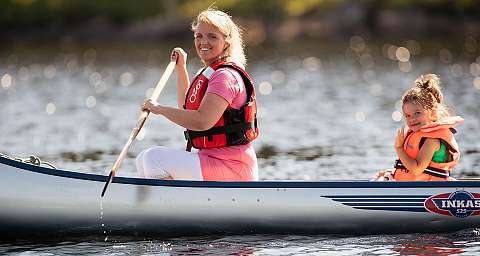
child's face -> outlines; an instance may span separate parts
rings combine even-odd
[[[416,132],[417,131],[423,126],[431,123],[435,121],[435,115],[434,111],[429,111],[423,108],[420,104],[408,103],[403,104],[402,111],[403,109],[404,116],[406,123],[407,126],[411,129]]]

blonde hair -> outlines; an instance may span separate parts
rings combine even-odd
[[[240,27],[235,24],[232,19],[229,15],[222,11],[211,8],[209,8],[199,13],[199,14],[192,24],[192,31],[196,32],[195,31],[199,23],[202,22],[214,26],[221,34],[225,36],[225,40],[229,45],[222,57],[228,61],[232,61],[241,66],[244,67],[246,66],[246,58],[244,52],[244,47],[242,39],[241,31]]]
[[[426,110],[430,111],[437,110],[437,119],[439,119],[450,116],[450,113],[447,106],[443,102],[443,95],[440,84],[440,79],[438,75],[434,74],[425,74],[418,77],[415,81],[415,86],[406,91],[402,98],[402,104],[411,103],[416,104],[422,106]]]

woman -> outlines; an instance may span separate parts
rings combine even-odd
[[[180,48],[174,48],[171,55],[172,60],[176,60],[178,104],[180,108],[175,108],[164,106],[150,100],[144,102],[142,109],[158,115],[162,115],[171,121],[187,129],[185,133],[188,142],[187,151],[193,146],[199,150],[195,152],[181,151],[157,146],[145,150],[138,155],[136,161],[138,174],[144,177],[166,179],[232,181],[249,181],[258,180],[258,170],[256,154],[250,142],[258,136],[258,130],[256,122],[256,109],[255,94],[252,81],[244,69],[246,61],[239,27],[234,23],[229,15],[219,10],[207,9],[199,14],[192,26],[196,51],[205,66],[190,84],[186,67],[187,54]]]

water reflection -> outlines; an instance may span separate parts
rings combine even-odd
[[[104,240],[105,236],[100,234],[76,237],[60,238],[43,238],[39,240],[32,239],[20,241],[4,241],[0,246],[0,254],[22,253],[27,254],[40,254],[45,253],[57,255],[99,254],[106,255],[177,255],[181,254],[208,255],[331,255],[332,253],[342,255],[363,255],[367,254],[384,255],[452,255],[466,253],[470,255],[475,255],[480,251],[478,237],[474,230],[465,230],[454,233],[434,234],[406,234],[371,236],[362,236],[358,237],[342,235],[264,235],[206,236],[167,238],[136,235],[138,236],[123,236],[110,233],[107,241]]]
[[[415,243],[421,241],[415,241],[411,243],[413,244],[406,244],[399,247],[394,248],[393,250],[401,255],[442,255],[440,256],[455,255],[460,254],[464,252],[463,248],[454,248],[444,247],[433,245],[425,245]]]
[[[435,235],[421,235],[417,238],[410,241],[404,242],[400,245],[394,246],[393,251],[397,252],[401,255],[445,255],[443,256],[460,254],[465,252],[464,247],[461,243],[452,241],[452,240],[447,238],[440,235]]]

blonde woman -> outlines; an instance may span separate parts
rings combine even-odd
[[[252,80],[245,71],[246,61],[244,53],[240,29],[232,20],[230,16],[220,10],[208,9],[199,14],[192,24],[196,52],[204,66],[190,83],[186,67],[187,53],[181,48],[174,48],[171,54],[172,61],[176,59],[178,108],[164,106],[150,100],[144,102],[142,109],[164,117],[186,129],[185,134],[187,141],[187,151],[178,150],[157,146],[145,150],[138,155],[136,160],[137,170],[140,176],[152,178],[167,179],[219,181],[251,181],[258,180],[258,170],[256,154],[251,143],[258,135],[258,129],[256,119],[256,108],[255,93]],[[190,153],[191,146],[199,150]]]

